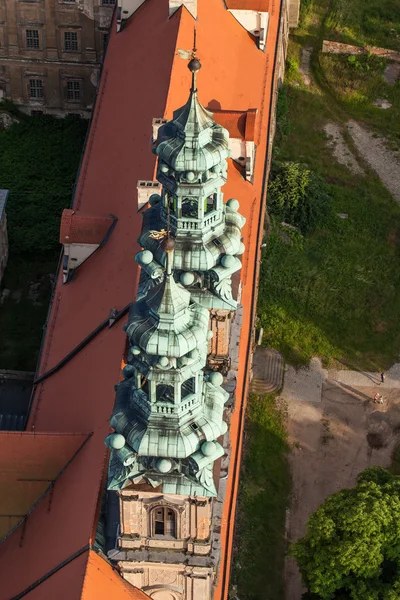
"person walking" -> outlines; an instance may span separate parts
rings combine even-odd
[[[381,380],[382,385],[385,381],[385,374],[383,371],[380,375],[381,379]]]

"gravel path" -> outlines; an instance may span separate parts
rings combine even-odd
[[[396,200],[400,203],[400,163],[391,151],[387,149],[385,137],[376,137],[364,127],[360,126],[357,122],[350,120],[347,125],[349,132],[358,151],[375,172]]]
[[[329,122],[324,126],[324,130],[328,137],[327,145],[332,151],[333,155],[339,163],[345,166],[354,174],[364,175],[365,173],[358,163],[356,158],[347,145],[344,139],[340,126],[337,123]]]

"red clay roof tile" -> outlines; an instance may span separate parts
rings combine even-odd
[[[255,11],[268,12],[270,8],[270,0],[225,0],[228,9],[254,10]]]
[[[114,221],[113,217],[107,217],[87,215],[80,213],[70,209],[64,209],[61,219],[60,234],[60,243],[65,244],[78,243],[89,244],[101,245]]]

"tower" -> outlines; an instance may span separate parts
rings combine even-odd
[[[154,599],[193,600],[210,600],[217,562],[212,555],[212,516],[213,500],[217,495],[218,461],[224,454],[222,439],[227,430],[224,413],[229,394],[223,388],[223,374],[206,368],[213,336],[210,326],[210,313],[219,314],[219,323],[227,323],[238,304],[232,293],[232,275],[241,268],[240,254],[245,250],[240,237],[245,219],[238,213],[239,203],[233,198],[224,203],[221,188],[227,178],[228,132],[213,121],[213,115],[201,105],[197,96],[196,75],[201,66],[194,52],[188,66],[193,76],[188,102],[174,113],[173,120],[161,127],[153,150],[158,157],[157,177],[162,186],[162,194],[150,197],[150,207],[145,211],[140,243],[143,248],[134,259],[142,267],[137,300],[132,307],[125,330],[129,340],[129,354],[121,382],[117,386],[116,402],[111,422],[114,431],[105,440],[111,451],[108,489],[118,491],[120,499],[120,517],[119,551],[115,556],[124,577]]]

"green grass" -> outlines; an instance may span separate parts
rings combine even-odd
[[[397,359],[400,347],[400,336],[396,323],[396,315],[400,314],[400,279],[398,272],[400,229],[400,208],[373,172],[364,164],[368,174],[364,177],[356,176],[333,158],[323,127],[329,120],[341,124],[347,122],[351,114],[351,104],[341,100],[340,89],[346,94],[344,77],[341,86],[332,88],[313,82],[310,88],[305,87],[294,65],[298,63],[302,45],[314,47],[313,70],[319,80],[318,50],[321,42],[321,24],[328,6],[327,0],[315,0],[302,6],[303,24],[295,33],[289,45],[289,69],[285,87],[281,92],[277,139],[275,145],[275,158],[280,161],[296,161],[304,163],[327,182],[332,199],[334,216],[328,224],[293,244],[285,243],[276,231],[267,236],[261,271],[258,308],[259,326],[264,328],[264,343],[281,351],[289,362],[305,365],[314,354],[320,356],[327,365],[337,359],[357,367],[375,370],[386,369]],[[389,118],[383,114],[391,112],[374,109],[370,114],[371,120],[383,129],[389,126]],[[361,74],[356,84],[360,89],[371,84]],[[376,65],[369,75],[373,80],[382,66]],[[336,213],[348,213],[348,220],[337,218]],[[369,109],[364,107],[356,116],[366,115]],[[335,87],[340,78],[336,76],[329,82]],[[349,0],[348,4],[353,5],[357,0]],[[392,126],[399,129],[399,123]]]
[[[236,530],[234,570],[232,580],[233,585],[237,587],[237,595],[242,600],[282,600],[284,593],[283,571],[285,552],[285,541],[284,536],[286,509],[288,505],[290,490],[290,475],[288,461],[288,447],[283,412],[276,407],[275,395],[258,396],[251,394],[247,408],[246,437],[239,495],[238,518]]]
[[[0,187],[10,191],[6,209],[8,226],[9,250],[9,259],[1,287],[14,293],[14,299],[11,295],[0,308],[0,368],[24,370],[35,370],[39,349],[51,291],[51,274],[55,274],[60,250],[59,239],[59,226],[62,209],[70,205],[72,192],[87,127],[86,121],[69,118],[60,120],[49,117],[26,117],[13,108],[11,112],[21,120],[6,130],[0,132]],[[29,296],[29,288],[36,283],[40,283],[36,300]]]
[[[397,37],[400,32],[400,5],[398,0],[332,0],[330,9],[326,24],[327,33],[326,39],[362,46],[367,45],[372,45],[400,50],[400,41]]]

